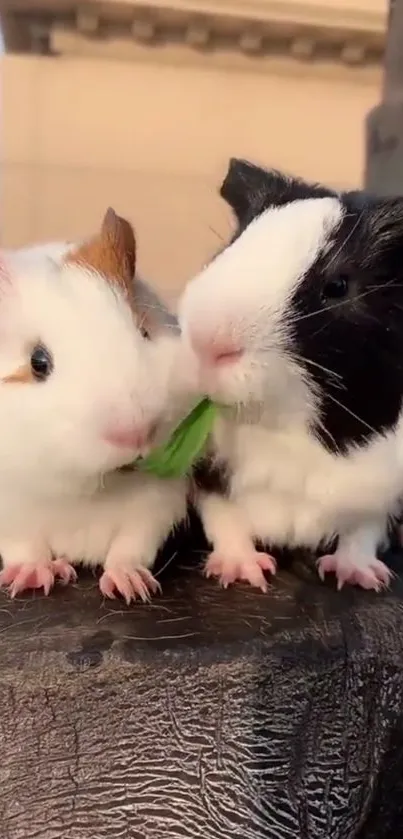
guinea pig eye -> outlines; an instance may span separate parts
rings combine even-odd
[[[51,354],[45,346],[38,344],[34,348],[31,354],[30,361],[32,373],[36,380],[43,381],[50,376],[53,369],[53,362]]]
[[[347,274],[340,274],[340,275],[329,280],[323,285],[322,295],[325,300],[338,300],[347,296],[349,289],[349,278]]]

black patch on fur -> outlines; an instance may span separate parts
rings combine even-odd
[[[221,495],[227,495],[229,491],[229,482],[230,478],[228,469],[225,463],[219,461],[212,456],[206,456],[197,462],[193,468],[192,476],[195,484],[198,489],[207,493],[215,493]]]
[[[335,234],[329,250],[318,259],[299,286],[290,305],[290,316],[295,322],[293,344],[289,351],[305,359],[302,363],[321,396],[321,417],[311,430],[330,451],[344,451],[351,443],[362,444],[374,434],[392,429],[396,423],[402,406],[403,384],[403,198],[380,199],[358,190],[341,194],[322,186],[284,175],[274,170],[267,170],[243,160],[232,159],[220,191],[221,195],[234,211],[238,226],[232,241],[239,237],[252,220],[269,208],[314,197],[338,197],[346,208],[345,217]],[[344,300],[325,299],[324,293],[327,282],[341,277],[347,279],[349,290]]]
[[[347,193],[341,198],[346,212],[341,224],[334,234],[329,248],[313,265],[297,289],[291,302],[291,317],[294,323],[293,350],[303,359],[306,371],[317,386],[321,401],[321,417],[312,430],[325,446],[333,451],[344,451],[350,443],[362,444],[376,433],[388,431],[395,426],[402,406],[403,384],[403,200],[377,200],[367,196]],[[329,282],[340,281],[347,283],[347,295],[339,300],[326,295]]]

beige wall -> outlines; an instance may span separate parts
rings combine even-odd
[[[363,169],[363,122],[367,111],[379,98],[380,73],[341,68],[327,73],[294,61],[277,72],[245,72],[237,68],[145,62],[7,55],[1,58],[2,109],[1,172],[2,206],[1,232],[2,244],[12,246],[35,240],[79,237],[95,228],[107,204],[134,220],[138,233],[141,270],[170,294],[176,291],[220,243],[218,234],[225,237],[229,228],[228,212],[215,193],[230,155],[241,155],[306,176],[339,185],[359,185]]]

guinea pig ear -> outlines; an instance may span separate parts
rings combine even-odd
[[[235,213],[239,225],[244,228],[258,215],[271,207],[280,207],[292,201],[316,197],[333,197],[338,196],[336,192],[322,185],[305,181],[300,178],[293,177],[274,169],[265,169],[247,161],[237,158],[232,158],[225,178],[221,186],[220,194],[231,207]]]
[[[233,210],[239,223],[243,224],[247,218],[251,218],[258,212],[264,201],[264,187],[269,175],[267,171],[249,161],[238,158],[231,158],[227,172],[220,189],[219,194]]]
[[[133,283],[136,265],[136,244],[134,231],[130,223],[125,219],[117,215],[112,208],[108,208],[103,220],[100,232],[96,235],[67,254],[65,258],[65,263],[83,265],[103,275],[108,283],[119,286],[132,298],[134,291]]]

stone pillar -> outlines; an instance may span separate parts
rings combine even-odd
[[[381,103],[368,113],[366,124],[366,161],[365,186],[369,191],[382,195],[390,195],[403,194],[403,0],[389,0],[389,14],[384,69],[384,77]]]

